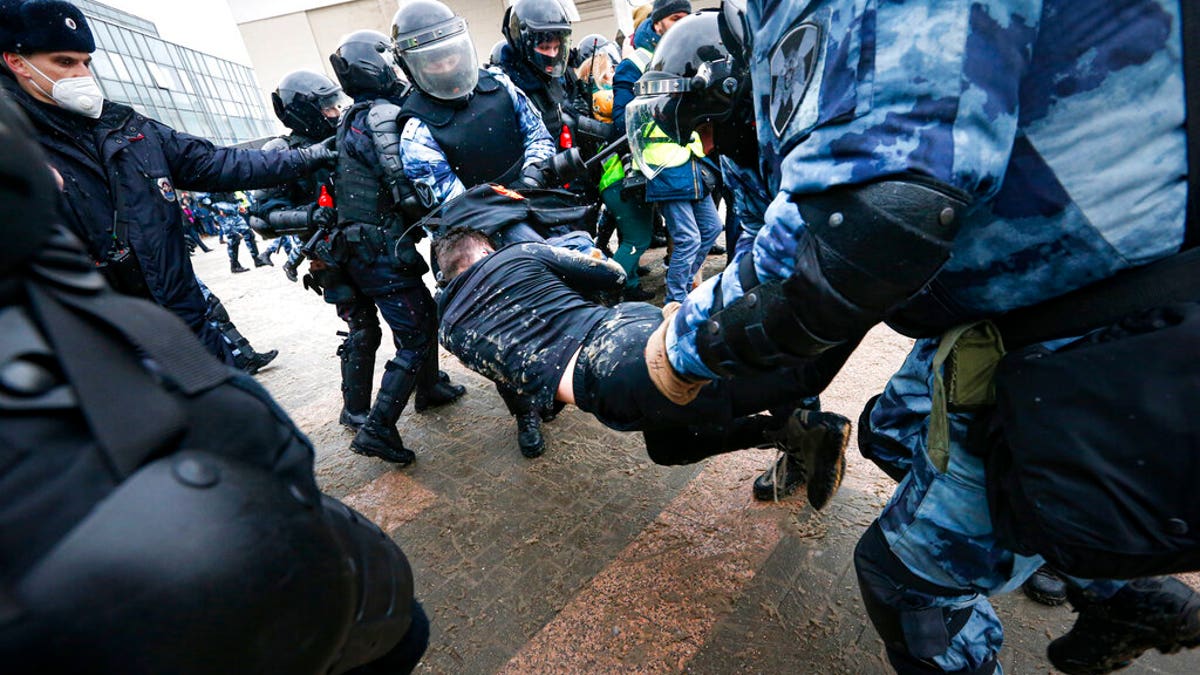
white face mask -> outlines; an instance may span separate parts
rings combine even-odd
[[[100,117],[103,107],[104,97],[96,80],[90,76],[63,78],[55,82],[26,59],[21,59],[35,72],[53,83],[52,91],[48,94],[31,77],[30,82],[42,93],[50,97],[61,107],[75,113],[95,119]]]

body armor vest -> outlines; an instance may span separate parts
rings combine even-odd
[[[506,88],[487,71],[481,71],[476,88],[465,106],[458,107],[434,99],[419,91],[413,91],[403,107],[403,116],[417,118],[426,124],[445,155],[453,171],[466,188],[489,182],[508,184],[520,176],[524,158],[524,136],[517,121],[513,103]]]
[[[383,225],[384,216],[391,211],[392,202],[391,193],[382,181],[378,171],[348,151],[346,140],[352,124],[364,129],[370,134],[369,112],[375,101],[356,102],[344,116],[337,131],[337,143],[339,150],[337,164],[337,190],[335,206],[337,210],[339,225],[355,222],[376,225]]]

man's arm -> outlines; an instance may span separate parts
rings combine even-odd
[[[513,84],[500,68],[488,69],[507,90],[513,102],[516,120],[524,139],[524,156],[523,169],[540,162],[554,155],[556,151],[556,145],[545,125],[540,114],[524,92]]]
[[[300,150],[259,150],[219,147],[207,140],[178,131],[156,122],[152,122],[163,137],[163,148],[172,175],[180,189],[212,192],[267,187],[294,180],[309,173],[313,164],[310,154]]]
[[[465,187],[453,171],[445,154],[424,123],[414,117],[406,121],[401,136],[401,155],[404,174],[413,185],[422,204],[427,209],[435,207],[465,192]]]
[[[615,290],[622,288],[625,282],[625,274],[622,268],[612,260],[596,258],[569,249],[546,245],[526,244],[527,250],[541,260],[570,287],[584,294],[596,291]]]
[[[1010,8],[1007,16],[990,18],[1011,31],[972,31],[974,6],[952,3],[922,4],[923,19],[914,23],[912,2],[876,7],[869,34],[862,16],[826,9],[811,16],[821,33],[824,51],[809,86],[797,96],[772,87],[771,62],[787,22],[797,20],[800,9],[780,4],[764,26],[759,5],[750,7],[755,36],[752,72],[754,92],[778,97],[759,110],[758,131],[767,151],[787,150],[780,163],[781,191],[772,201],[748,258],[694,290],[669,326],[665,342],[673,369],[698,379],[758,372],[778,367],[778,358],[804,359],[857,337],[922,288],[946,259],[964,213],[972,199],[986,198],[1000,186],[1015,135],[1020,80],[1031,54],[1041,9],[1031,5],[1026,16]],[[849,44],[874,46],[869,64],[847,55]]]

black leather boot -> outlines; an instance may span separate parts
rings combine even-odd
[[[1058,606],[1064,604],[1067,600],[1067,587],[1065,581],[1049,566],[1043,565],[1027,580],[1023,583],[1022,588],[1025,595],[1036,602],[1049,606]]]
[[[251,351],[246,365],[243,369],[250,375],[254,375],[273,361],[279,354],[278,350],[270,350],[262,353]]]
[[[416,412],[420,412],[452,403],[462,397],[466,391],[465,386],[451,383],[448,374],[437,369],[434,383],[427,388],[418,388],[415,397],[414,405]]]
[[[782,430],[773,433],[778,439],[778,447],[788,458],[789,462],[795,461],[795,470],[788,466],[784,474],[785,478],[778,491],[781,496],[790,489],[793,493],[802,484],[806,485],[809,504],[819,511],[829,502],[839,489],[845,472],[845,450],[849,441],[851,426],[849,419],[835,413],[796,409],[788,419]],[[779,474],[774,466],[757,479],[754,485],[755,496],[762,494],[771,500],[776,493],[775,483]]]
[[[1200,645],[1200,596],[1189,587],[1173,577],[1152,577],[1133,580],[1109,599],[1099,601],[1088,599],[1086,592],[1070,587],[1067,592],[1070,602],[1079,615],[1069,634],[1052,641],[1048,648],[1048,658],[1056,668],[1069,675],[1089,675],[1107,673],[1128,666],[1147,649],[1168,653]]]
[[[395,361],[390,361],[374,405],[351,444],[351,450],[358,454],[379,458],[405,467],[415,461],[415,453],[405,446],[396,428],[396,424],[415,387],[416,381],[415,373],[410,370],[394,366]]]
[[[273,266],[271,259],[272,252],[268,251],[265,251],[255,258],[255,267],[268,266]]]
[[[545,445],[541,430],[541,418],[537,410],[517,415],[518,435],[518,445],[523,456],[527,458],[535,458],[540,456],[544,453]]]
[[[338,422],[352,429],[359,429],[366,421],[371,405],[375,354],[364,350],[351,343],[351,338],[347,338],[338,348],[337,353],[341,361],[343,407]]]

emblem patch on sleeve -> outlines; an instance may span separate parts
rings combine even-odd
[[[176,194],[173,186],[168,177],[161,177],[154,180],[162,196],[166,201],[173,202],[176,200]]]
[[[813,76],[818,61],[821,32],[820,26],[806,21],[788,31],[772,50],[769,62],[771,82],[770,101],[770,121],[776,137],[781,137],[801,105]]]

